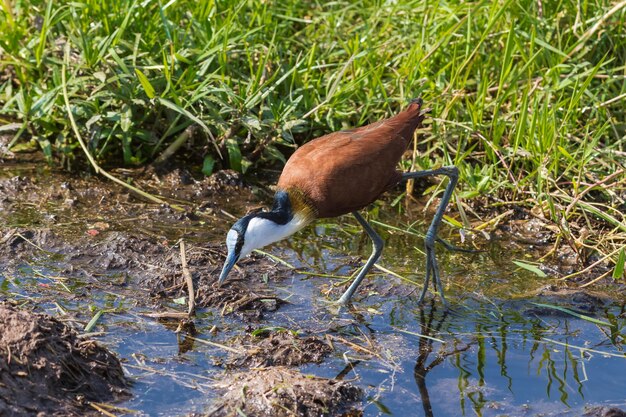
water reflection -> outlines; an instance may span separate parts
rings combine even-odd
[[[509,260],[525,256],[494,244],[489,251],[478,256],[469,256],[440,252],[449,292],[456,303],[454,311],[445,311],[435,298],[420,308],[409,291],[387,292],[390,276],[372,274],[367,282],[369,295],[358,300],[358,312],[351,314],[359,327],[383,351],[393,352],[398,358],[400,373],[375,358],[327,364],[338,378],[357,378],[360,387],[371,387],[364,416],[417,415],[442,417],[468,415],[485,417],[507,415],[582,415],[587,405],[596,404],[626,407],[626,357],[623,352],[625,318],[623,305],[591,305],[589,300],[579,303],[562,296],[547,300],[531,293],[546,283],[534,275],[519,269]],[[369,247],[359,232],[349,234],[351,225],[319,227],[290,240],[289,247],[275,250],[298,266],[321,273],[350,275],[357,266],[346,261],[358,254],[365,256]],[[423,278],[423,259],[414,248],[420,248],[423,242],[419,236],[398,235],[382,229],[381,233],[387,242],[382,263],[394,272],[420,283]],[[566,314],[538,309],[532,305],[533,300],[562,306],[611,323],[613,326],[603,326]],[[308,285],[327,285],[328,278],[317,279],[307,276]],[[525,293],[530,294],[516,301],[505,301]],[[315,297],[316,289],[305,291]],[[398,216],[399,223],[408,220]]]
[[[455,349],[449,352],[439,352],[429,363],[428,360],[433,350],[433,346],[436,336],[440,334],[443,325],[449,314],[449,310],[444,310],[442,314],[437,311],[436,303],[432,299],[427,309],[423,309],[419,311],[418,319],[420,326],[420,332],[421,336],[417,348],[419,353],[413,371],[415,381],[420,395],[425,416],[430,417],[434,416],[430,396],[426,382],[427,374],[434,368],[442,363],[450,356],[456,355],[460,352],[468,349],[469,345],[459,349]]]
[[[587,404],[625,405],[623,388],[626,384],[626,356],[622,351],[624,321],[610,330],[589,322],[571,317],[546,317],[524,313],[524,302],[508,304],[505,309],[492,306],[476,305],[450,313],[442,311],[435,302],[415,312],[414,327],[407,322],[404,327],[407,332],[422,335],[412,344],[419,354],[412,369],[424,417],[461,415],[495,416],[525,409],[530,414],[555,411],[580,410]],[[388,402],[386,406],[395,414],[406,410],[406,404]],[[618,351],[605,333],[612,334],[619,343]],[[623,305],[610,310],[612,316],[623,310]]]

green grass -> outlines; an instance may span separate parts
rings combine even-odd
[[[223,168],[250,171],[285,161],[294,145],[331,131],[374,121],[392,114],[418,95],[433,108],[431,130],[421,140],[405,168],[423,169],[442,164],[457,164],[462,174],[459,196],[466,200],[487,196],[527,207],[552,222],[560,237],[584,258],[597,249],[617,263],[618,248],[626,244],[624,161],[626,157],[626,5],[624,1],[501,2],[389,1],[328,2],[274,1],[104,1],[44,2],[32,0],[0,0],[0,122],[14,152],[37,148],[53,163],[73,169],[85,168],[85,156],[70,125],[63,96],[62,73],[66,71],[68,97],[74,119],[92,157],[103,166],[144,164],[170,155],[186,144],[193,161],[207,173]]]

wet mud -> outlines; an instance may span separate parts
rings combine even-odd
[[[178,212],[168,207],[146,204],[120,189],[96,178],[76,178],[63,173],[58,173],[47,181],[40,175],[30,178],[23,175],[0,179],[0,214],[6,216],[0,227],[0,264],[10,269],[34,259],[54,260],[59,273],[102,286],[125,286],[146,291],[151,297],[138,297],[138,302],[148,304],[186,295],[185,282],[182,278],[178,238],[184,238],[188,243],[187,261],[193,273],[197,307],[219,307],[224,314],[235,313],[248,314],[250,319],[261,317],[264,311],[274,311],[283,301],[268,291],[261,278],[271,271],[273,277],[280,277],[280,268],[260,256],[253,256],[240,263],[238,270],[246,272],[237,278],[236,272],[226,286],[219,288],[214,285],[223,261],[222,235],[227,228],[226,223],[214,233],[207,233],[204,222],[216,222],[212,215],[214,202],[201,203],[197,206],[188,206],[186,212]],[[240,187],[241,180],[237,174],[223,172],[202,181],[190,181],[190,174],[179,169],[160,177],[154,172],[134,172],[134,180],[145,189],[163,186],[169,196],[180,201],[226,193],[234,187]],[[98,279],[104,276],[108,278],[117,274],[116,279]]]
[[[285,270],[264,260],[258,256],[254,256],[241,262],[239,269],[247,271],[244,277],[232,278],[224,285],[220,286],[216,285],[217,280],[223,260],[221,253],[222,248],[218,245],[205,244],[203,248],[190,246],[186,255],[189,268],[193,270],[192,276],[194,285],[196,306],[200,308],[212,307],[218,309],[222,315],[234,314],[249,321],[261,319],[265,313],[275,311],[285,302],[269,290],[259,277],[268,276],[270,272],[274,278],[287,274]],[[149,293],[153,299],[169,299],[187,296],[187,289],[185,281],[181,279],[180,262],[179,252],[171,251],[159,264],[161,273],[146,276],[142,284],[145,288],[150,288]]]
[[[124,309],[100,303],[97,308],[141,317],[171,329],[181,320],[149,315],[167,312],[185,315],[189,296],[180,253],[180,238],[186,242],[186,259],[192,278],[198,319],[192,318],[178,328],[181,338],[195,335],[195,326],[206,326],[204,337],[214,336],[211,342],[221,347],[222,354],[208,359],[215,368],[209,376],[213,401],[199,416],[362,416],[364,399],[378,395],[374,388],[345,377],[356,363],[371,361],[381,366],[375,373],[395,375],[402,359],[417,353],[398,342],[400,336],[371,329],[370,321],[389,313],[402,324],[402,317],[412,311],[420,289],[391,279],[366,279],[356,297],[356,308],[339,317],[330,317],[325,307],[321,318],[297,309],[291,293],[280,287],[292,287],[294,272],[266,256],[254,254],[238,263],[224,286],[215,285],[224,259],[223,239],[234,217],[267,203],[272,193],[245,185],[240,175],[225,171],[206,179],[182,169],[118,171],[114,174],[150,192],[156,193],[185,208],[184,212],[149,203],[120,188],[93,176],[82,178],[62,173],[42,172],[36,167],[0,172],[0,265],[5,277],[0,300],[21,300],[21,307],[0,306],[0,325],[16,330],[6,333],[0,328],[0,379],[0,413],[34,415],[38,410],[51,415],[84,415],[95,410],[89,402],[113,404],[134,391],[114,354],[78,336],[73,329],[48,316],[29,313],[33,309],[62,310],[63,301],[80,307],[64,312],[67,322],[80,329],[91,319],[94,294],[113,295],[123,300]],[[512,219],[491,233],[491,243],[476,244],[483,252],[467,256],[480,263],[487,246],[499,240],[504,256],[515,246],[543,253],[550,249],[552,233],[536,220]],[[599,292],[571,290],[562,282],[521,293],[520,298],[561,305],[586,314],[601,313],[616,298]],[[512,309],[522,310],[527,317],[561,317],[559,310],[513,303]],[[142,359],[134,353],[126,356],[129,364],[145,370],[145,363],[162,361],[169,365],[187,360],[179,357]],[[335,284],[322,284],[321,298],[336,299],[344,290],[347,283]],[[361,256],[341,257],[341,274],[348,274],[361,264]],[[562,274],[577,268],[566,247],[559,252],[565,261],[558,263]],[[384,307],[387,300],[401,300],[410,306]],[[323,368],[332,361],[342,371],[333,374]],[[604,407],[592,415],[610,415],[615,410]],[[472,275],[472,269],[463,267],[456,278]],[[193,342],[180,348],[180,355],[194,348]],[[371,400],[381,411],[378,415],[387,413],[384,405]],[[369,241],[363,237],[357,245],[369,248]],[[445,361],[440,355],[427,370]],[[421,284],[423,270],[411,278]],[[59,380],[49,392],[44,385]],[[300,316],[284,319],[294,311]],[[467,351],[473,340],[462,344]],[[306,248],[298,256],[306,258]]]
[[[591,407],[584,413],[583,417],[626,417],[626,412],[618,408],[614,407]]]
[[[245,367],[256,368],[274,366],[296,366],[308,363],[319,363],[334,350],[329,343],[314,336],[300,337],[289,331],[269,331],[261,333],[261,336],[248,336],[240,341],[242,347],[246,348],[245,353],[236,356],[227,362],[227,367],[231,369]]]
[[[110,402],[129,397],[129,382],[126,378],[120,363],[114,354],[94,341],[87,338],[79,338],[77,332],[50,316],[19,309],[8,304],[0,304],[0,416],[70,416],[97,415],[96,409],[90,407],[90,403]]]
[[[266,416],[302,416],[306,417],[325,416],[358,416],[362,414],[349,406],[361,398],[362,391],[348,383],[342,381],[306,375],[292,369],[281,367],[272,367],[231,374],[218,388],[225,391],[223,398],[206,416],[215,417],[224,417],[241,415]]]
[[[37,301],[31,306],[54,303],[57,297],[86,303],[93,291],[123,291],[135,307],[145,307],[156,312],[185,310],[171,301],[188,295],[188,290],[182,274],[178,238],[187,240],[186,260],[192,275],[197,309],[212,309],[222,316],[233,316],[245,323],[255,323],[287,302],[276,295],[267,285],[268,276],[275,280],[286,274],[287,269],[254,254],[239,264],[226,285],[215,286],[224,257],[222,241],[228,222],[209,235],[202,221],[217,223],[212,216],[217,208],[216,196],[243,187],[240,175],[223,171],[208,179],[196,181],[184,169],[170,172],[133,172],[134,180],[145,189],[156,188],[178,202],[209,199],[180,213],[167,207],[156,207],[96,178],[76,178],[60,172],[46,180],[40,175],[18,175],[0,178],[0,252],[0,264],[10,276],[26,265],[51,264],[55,266],[48,280],[36,283]],[[34,314],[3,306],[0,310],[0,328],[4,387],[0,387],[0,415],[4,409],[9,414],[83,415],[91,411],[89,402],[113,402],[128,395],[128,383],[115,356],[94,342],[78,339],[75,331],[48,316]],[[349,383],[301,374],[298,370],[286,368],[311,363],[319,363],[333,351],[330,345],[315,336],[301,337],[289,331],[263,331],[254,336],[237,336],[229,343],[236,352],[221,365],[226,370],[214,389],[230,388],[209,415],[230,415],[239,407],[252,415],[339,415],[361,397],[361,391]],[[86,319],[78,314],[68,320],[83,324]],[[60,288],[52,276],[64,278]],[[245,385],[245,398],[236,395]],[[74,284],[69,293],[62,289]],[[250,190],[249,200],[256,199]]]

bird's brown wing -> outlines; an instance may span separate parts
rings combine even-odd
[[[283,189],[296,188],[303,192],[316,209],[319,217],[333,217],[363,208],[374,201],[389,187],[390,183],[396,183],[400,178],[395,168],[405,148],[403,141],[394,141],[391,137],[384,138],[377,135],[365,135],[352,132],[336,132],[308,143],[300,148],[289,160],[282,173],[277,187]]]
[[[278,183],[278,189],[296,189],[302,192],[320,217],[333,217],[361,209],[374,201],[385,191],[401,179],[401,174],[397,172],[396,167],[411,139],[414,131],[424,118],[420,112],[421,102],[413,102],[406,110],[393,117],[360,128],[332,133],[314,140],[300,147],[287,162]]]

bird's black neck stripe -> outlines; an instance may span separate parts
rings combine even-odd
[[[293,219],[293,212],[291,202],[288,193],[285,191],[281,190],[275,193],[273,206],[271,211],[267,212],[258,213],[256,217],[265,218],[274,222],[280,225],[284,225],[288,223]]]
[[[238,220],[231,228],[239,233],[239,238],[241,242],[238,241],[238,245],[243,245],[243,239],[249,223],[252,218],[260,218],[267,219],[279,225],[284,225],[290,222],[293,218],[293,212],[291,202],[287,192],[281,190],[276,193],[274,199],[274,203],[271,211],[267,212],[260,212],[247,215]]]

